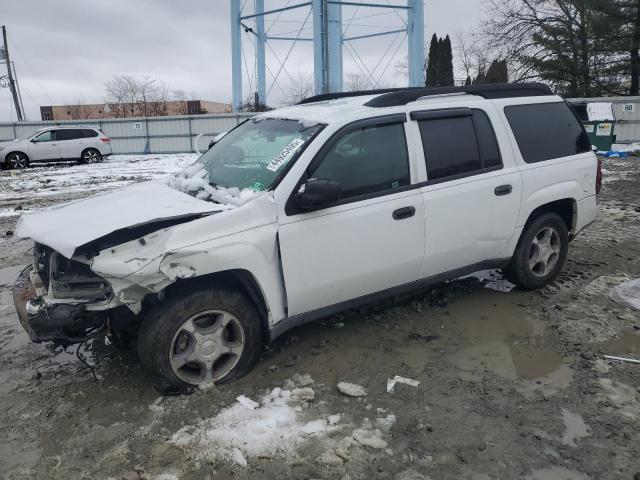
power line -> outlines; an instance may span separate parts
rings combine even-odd
[[[7,33],[8,37],[12,41],[12,46],[18,54],[27,68],[30,72],[34,79],[49,101],[50,105],[54,103],[46,90],[40,82],[38,77],[30,66],[25,57],[18,48],[16,43],[11,35]]]

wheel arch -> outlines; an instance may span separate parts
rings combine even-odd
[[[574,198],[568,197],[550,201],[537,207],[530,212],[524,226],[523,233],[532,222],[543,214],[554,213],[560,216],[564,221],[571,236],[575,229],[577,217],[577,202]]]
[[[262,333],[265,340],[269,338],[268,307],[265,295],[256,278],[250,271],[243,269],[231,269],[189,278],[179,279],[165,288],[164,294],[169,296],[178,295],[195,287],[205,286],[209,288],[230,288],[241,292],[249,299],[259,316],[261,323]]]

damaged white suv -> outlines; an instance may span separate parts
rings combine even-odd
[[[295,106],[261,114],[232,130],[184,172],[164,182],[147,182],[23,216],[16,232],[35,241],[33,265],[23,270],[14,287],[14,300],[22,324],[34,342],[78,343],[101,333],[135,340],[142,365],[179,389],[207,382],[229,382],[247,373],[257,361],[263,343],[296,326],[375,299],[453,279],[480,269],[503,268],[508,278],[523,288],[538,288],[556,279],[565,262],[569,241],[595,219],[601,171],[583,127],[569,105],[541,84],[522,84],[371,92],[366,95],[333,94],[311,98]]]

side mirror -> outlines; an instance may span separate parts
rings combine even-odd
[[[341,189],[339,184],[335,181],[319,179],[309,179],[300,188],[297,194],[298,203],[301,208],[307,210],[311,210],[316,209],[339,200],[341,196]]]
[[[38,143],[36,139],[34,138],[29,141],[32,143]]]

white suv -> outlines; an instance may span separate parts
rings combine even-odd
[[[86,163],[95,163],[112,154],[112,149],[109,138],[97,127],[74,126],[55,126],[38,130],[25,139],[19,139],[12,141],[0,143],[0,165],[12,169],[24,169],[32,162],[71,160],[76,160]]]
[[[601,170],[584,128],[570,107],[544,85],[528,84],[376,92],[360,96],[341,94],[315,97],[295,106],[261,114],[232,130],[184,172],[163,183],[147,182],[22,217],[16,233],[36,241],[34,263],[19,276],[13,294],[21,322],[33,341],[80,342],[108,330],[115,340],[134,339],[143,365],[177,388],[234,380],[248,372],[256,362],[263,342],[273,339],[292,327],[380,298],[450,280],[481,269],[502,268],[509,279],[524,288],[538,288],[556,279],[565,262],[569,241],[595,219]]]

